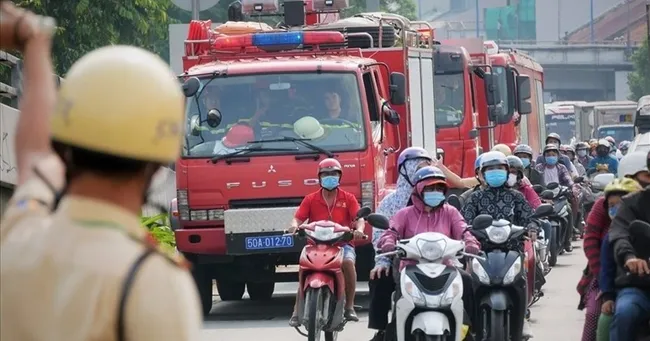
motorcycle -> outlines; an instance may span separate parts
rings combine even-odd
[[[524,316],[527,312],[529,298],[527,266],[524,247],[527,229],[512,224],[506,220],[493,220],[490,215],[479,215],[474,220],[470,231],[479,241],[485,254],[485,259],[472,258],[471,265],[472,276],[478,285],[475,298],[478,303],[478,314],[477,339],[482,340],[500,341],[504,340],[521,340]],[[548,204],[537,208],[534,216],[538,218],[550,213],[551,208]]]
[[[463,326],[464,308],[462,299],[463,287],[462,277],[457,267],[446,264],[450,261],[458,262],[457,258],[462,256],[481,258],[464,252],[465,246],[464,241],[454,240],[449,238],[443,234],[435,232],[425,232],[408,239],[400,240],[396,246],[396,250],[378,255],[377,257],[389,257],[394,256],[398,258],[418,261],[418,264],[408,265],[401,270],[399,276],[399,284],[393,298],[393,308],[397,337],[397,341],[413,340],[418,341],[460,341],[465,338],[467,331]],[[374,227],[381,229],[389,229],[389,223],[387,217],[377,214],[370,214],[367,221]]]
[[[583,177],[577,177],[574,181],[574,186],[577,188],[574,192],[575,198],[577,205],[577,212],[574,212],[574,226],[573,231],[574,231],[572,240],[575,241],[584,238],[584,230],[585,224],[584,220],[586,217],[584,210],[583,204],[585,199],[585,188],[589,188],[588,187]]]
[[[352,229],[329,221],[317,221],[299,226],[297,233],[298,237],[306,237],[307,244],[302,251],[299,261],[298,317],[301,325],[305,326],[306,332],[301,331],[299,327],[295,329],[310,341],[318,341],[324,332],[325,341],[334,341],[347,322],[344,317],[345,297],[345,283],[342,270],[343,254],[342,246],[353,239]],[[372,210],[367,207],[363,207],[358,211],[354,221],[368,216]]]
[[[550,183],[540,196],[544,201],[553,203],[554,208],[554,212],[547,217],[551,225],[551,234],[548,238],[549,242],[549,246],[548,250],[549,256],[549,265],[554,267],[557,263],[557,256],[571,250],[566,250],[567,246],[570,242],[572,231],[570,224],[572,217],[569,209],[568,194],[569,188],[555,183]]]
[[[528,261],[528,269],[534,269],[528,272],[528,308],[544,296],[542,288],[546,282],[545,277],[550,271],[548,264],[548,241],[542,228],[542,218],[553,213],[553,206],[549,204],[541,204],[536,210],[536,217],[532,219],[533,224],[537,226],[536,236],[534,239],[525,241],[525,257]],[[530,244],[533,250],[533,256],[528,255],[529,250],[528,245]],[[527,316],[530,313],[527,310]]]

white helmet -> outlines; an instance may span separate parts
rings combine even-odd
[[[486,167],[493,166],[497,166],[502,165],[508,168],[508,161],[506,156],[504,153],[497,151],[490,151],[481,155],[480,168],[482,173]]]
[[[628,154],[623,157],[620,161],[618,167],[618,178],[633,177],[640,172],[649,171],[647,165],[647,152],[637,151]]]
[[[308,139],[318,139],[324,135],[324,129],[316,118],[310,116],[306,116],[297,120],[294,124],[294,132],[298,137]]]

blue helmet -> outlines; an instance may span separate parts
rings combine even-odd
[[[481,159],[483,155],[484,154],[482,154],[478,156],[475,161],[475,170],[476,170],[480,169]]]
[[[410,147],[403,150],[400,154],[397,161],[398,169],[402,167],[402,166],[407,160],[421,158],[426,159],[432,162],[432,158],[429,154],[424,148],[418,147]]]
[[[446,177],[444,173],[438,168],[434,166],[427,166],[422,168],[417,171],[414,176],[414,180],[415,184],[428,179],[436,179],[446,181]]]

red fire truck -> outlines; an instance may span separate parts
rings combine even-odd
[[[205,314],[211,309],[212,280],[216,279],[221,300],[240,300],[246,287],[251,299],[268,299],[273,295],[275,281],[296,281],[295,273],[276,272],[276,266],[296,264],[304,242],[283,234],[303,196],[320,188],[315,168],[321,158],[335,156],[343,166],[342,188],[355,194],[362,205],[374,208],[397,180],[396,155],[405,147],[416,145],[436,154],[436,123],[434,114],[434,49],[419,47],[417,30],[411,30],[406,19],[390,14],[368,14],[321,25],[227,36],[214,34],[208,23],[192,22],[186,43],[183,80],[187,98],[187,135],[182,157],[176,163],[177,198],[171,204],[171,212],[178,223],[175,228],[177,247],[193,264],[193,275],[200,293]],[[356,245],[359,279],[366,278],[374,263],[372,245],[367,241]],[[300,9],[288,9],[285,1],[285,24],[301,27],[305,16]],[[310,18],[315,6],[301,6]],[[299,17],[290,17],[288,13],[299,13]]]
[[[536,151],[541,150],[542,144],[545,138],[545,129],[543,91],[543,69],[540,64],[526,54],[513,50],[500,50],[495,41],[486,41],[485,44],[493,70],[501,89],[505,88],[509,90],[501,92],[505,112],[510,114],[503,120],[504,124],[496,126],[492,136],[481,136],[481,145],[485,148],[489,148],[497,143],[504,143],[513,148],[518,144],[522,143],[530,145]],[[527,76],[532,84],[528,93],[530,101],[522,106],[520,93],[516,92],[518,85],[518,74]]]

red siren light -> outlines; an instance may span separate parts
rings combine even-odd
[[[250,47],[256,47],[262,50],[270,50],[293,49],[305,45],[334,44],[341,44],[345,42],[345,38],[343,34],[339,32],[329,31],[312,31],[308,32],[298,31],[291,31],[287,32],[278,32],[260,33],[221,37],[217,38],[214,42],[213,47],[218,50],[221,49],[225,50],[230,49],[242,49]]]

